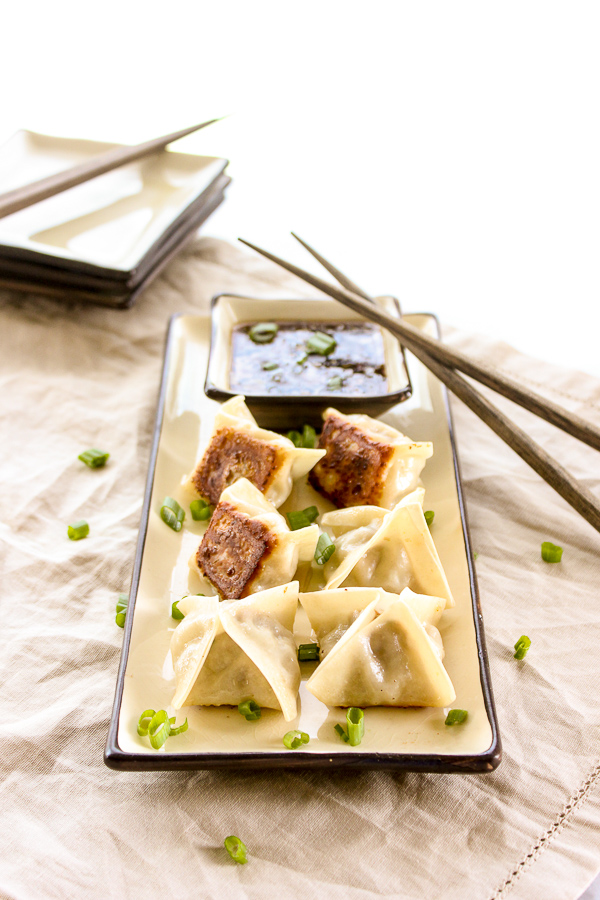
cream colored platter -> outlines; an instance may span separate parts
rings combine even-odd
[[[209,351],[211,324],[208,316],[176,316],[170,324],[147,487],[133,577],[114,707],[105,755],[108,767],[131,770],[293,766],[389,768],[446,772],[490,772],[500,763],[501,747],[491,689],[487,657],[450,414],[444,387],[411,355],[407,355],[413,395],[380,418],[418,441],[433,441],[434,453],[424,469],[425,508],[436,511],[432,534],[457,605],[445,612],[439,625],[446,653],[444,663],[457,694],[453,707],[469,710],[468,720],[458,728],[444,725],[447,709],[366,708],[365,734],[360,746],[348,747],[335,732],[334,725],[345,723],[345,710],[328,708],[306,690],[305,683],[316,663],[303,663],[297,720],[286,722],[280,712],[265,709],[257,722],[247,722],[234,707],[185,707],[177,713],[177,726],[187,715],[189,730],[168,740],[158,751],[136,732],[140,714],[147,709],[166,709],[171,717],[175,681],[169,647],[177,622],[171,618],[171,602],[201,589],[196,574],[189,569],[188,560],[200,542],[207,523],[193,521],[188,511],[182,531],[176,534],[159,517],[164,496],[173,496],[188,508],[183,484],[210,434],[217,404],[203,393]],[[316,505],[322,511],[333,508],[306,483],[298,482],[280,512]],[[283,735],[294,728],[307,733],[311,741],[298,750],[286,750],[282,742]],[[425,314],[404,316],[411,324],[433,335],[438,332],[435,317]],[[294,630],[298,644],[311,641],[309,623],[300,609]],[[339,305],[324,298],[323,305],[330,305],[330,322],[339,318]],[[369,413],[367,397],[364,412]]]

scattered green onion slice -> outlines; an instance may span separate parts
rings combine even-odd
[[[318,565],[324,565],[331,557],[335,551],[335,545],[329,536],[329,535],[323,532],[319,537],[316,547],[314,557],[315,560]]]
[[[278,368],[279,364],[273,361],[274,362],[267,362],[263,363],[262,368],[265,371],[272,371]]]
[[[207,504],[203,499],[195,499],[190,504],[190,509],[193,521],[202,521],[207,520],[211,517],[214,510],[214,506]]]
[[[141,714],[137,728],[138,735],[145,737],[149,737],[151,745],[155,749],[160,749],[166,741],[168,737],[177,735],[188,730],[188,722],[187,717],[181,726],[177,727],[173,727],[175,722],[175,717],[169,718],[168,713],[164,710],[156,711],[152,709],[147,709]]]
[[[309,353],[305,353],[304,355],[298,358],[295,362],[296,365],[298,365],[302,366],[308,358]]]
[[[327,385],[327,389],[331,391],[340,390],[343,386],[343,378],[339,375],[334,375],[328,380]]]
[[[155,714],[155,709],[146,709],[141,715],[138,722],[137,731],[138,735],[143,736],[147,736],[148,734],[149,726]]]
[[[316,331],[306,340],[306,348],[311,353],[315,353],[326,356],[330,354],[335,350],[337,343],[335,339],[324,332]]]
[[[302,434],[295,430],[287,432],[287,438],[292,441],[295,447],[300,448],[302,447]]]
[[[247,861],[247,849],[244,843],[237,837],[232,835],[227,837],[224,842],[225,848],[234,861],[240,864],[245,864]]]
[[[424,511],[424,515],[426,522],[427,525],[430,529],[433,522],[435,516],[435,512],[432,510],[426,510],[428,511]]]
[[[314,449],[316,444],[316,431],[311,425],[305,424],[303,428],[302,437],[302,448]]]
[[[318,516],[318,510],[316,506],[312,506],[303,510],[297,511],[291,511],[286,514],[290,529],[293,531],[306,527],[313,523]]]
[[[336,724],[334,727],[335,730],[345,743],[349,742],[349,737],[346,731],[341,724]]]
[[[351,746],[356,746],[360,744],[364,734],[364,713],[362,709],[353,707],[348,709],[346,715],[348,735],[349,742]]]
[[[274,339],[278,331],[278,326],[274,323],[264,322],[266,323],[258,323],[250,328],[248,333],[251,340],[255,343],[262,344],[271,343]]]
[[[124,593],[120,593],[118,596],[118,600],[116,606],[116,615],[115,620],[117,625],[122,628],[124,627],[128,603],[128,594]]]
[[[448,713],[445,721],[445,725],[450,726],[458,725],[463,724],[466,720],[468,716],[468,711],[460,709],[451,709]]]
[[[78,459],[85,463],[89,468],[96,468],[103,467],[106,463],[110,455],[108,452],[99,450],[94,448],[85,451],[78,455]]]
[[[479,555],[479,553],[474,551],[473,558],[476,561],[478,559]]]
[[[550,542],[542,542],[541,547],[541,555],[543,560],[549,563],[557,563],[561,561],[563,550],[560,546],[555,545]]]
[[[242,702],[238,706],[238,712],[245,717],[247,721],[257,721],[261,716],[261,708],[254,700],[250,699]]]
[[[89,524],[84,520],[80,520],[68,526],[68,535],[69,539],[76,541],[87,537],[89,533]]]
[[[178,727],[173,727],[177,718],[173,717],[169,719],[170,727],[170,731],[169,736],[175,736],[188,730],[188,723],[187,716],[183,724]]]
[[[319,645],[315,643],[309,643],[307,644],[300,644],[298,648],[298,661],[319,661],[320,650]]]
[[[170,497],[165,497],[160,512],[161,519],[171,528],[178,533],[181,529],[185,517],[185,512],[176,500]]]
[[[286,748],[293,750],[297,749],[303,745],[308,743],[310,739],[308,734],[305,733],[298,730],[294,730],[285,734],[283,738],[283,743]]]
[[[531,645],[531,641],[529,637],[525,635],[522,635],[515,644],[514,647],[515,652],[514,657],[515,659],[522,660],[526,655]]]
[[[180,611],[178,605],[181,600],[177,600],[172,603],[171,611],[171,615],[173,619],[178,620],[182,620],[184,617],[184,613]]]

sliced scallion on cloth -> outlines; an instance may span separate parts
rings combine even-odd
[[[309,735],[298,730],[293,730],[285,734],[283,738],[283,743],[286,748],[292,750],[297,749],[303,745],[308,743],[310,739]]]
[[[149,738],[151,744],[154,749],[160,749],[164,744],[168,737],[178,735],[188,730],[188,722],[187,717],[182,725],[178,727],[174,727],[175,717],[169,718],[168,713],[164,710],[156,711],[152,709],[147,709],[141,714],[137,728],[138,735]]]
[[[541,555],[543,560],[549,563],[559,563],[561,560],[563,552],[562,548],[550,542],[542,542],[541,547]]]
[[[86,520],[80,520],[68,526],[68,535],[69,539],[76,541],[87,537],[90,530],[89,525]]]
[[[165,497],[160,510],[161,519],[171,528],[178,533],[181,529],[185,517],[185,512],[176,500],[170,497]]]
[[[78,455],[78,459],[91,468],[99,468],[104,466],[108,460],[110,455],[108,452],[93,448],[85,451]]]
[[[315,643],[309,643],[307,644],[300,644],[298,648],[298,661],[319,661],[320,650],[319,645]]]
[[[248,721],[257,721],[261,716],[261,707],[252,699],[241,702],[238,706],[238,712]]]
[[[264,322],[266,323],[258,323],[250,328],[248,334],[251,340],[255,343],[262,344],[271,343],[274,339],[278,331],[278,326],[274,323]]]
[[[526,655],[531,645],[531,641],[529,637],[525,635],[522,635],[515,644],[514,647],[515,652],[514,657],[515,659],[522,660]]]
[[[335,350],[337,343],[333,337],[323,332],[316,331],[306,340],[306,348],[311,353],[315,353],[326,356],[330,354]]]
[[[331,557],[335,551],[335,545],[329,536],[329,535],[323,532],[319,537],[316,547],[314,557],[317,565],[324,565]]]
[[[318,516],[318,510],[316,506],[312,506],[303,510],[297,511],[291,511],[286,514],[290,529],[293,531],[306,527],[312,524]]]
[[[124,593],[119,593],[116,608],[116,615],[115,620],[117,625],[122,628],[124,627],[128,603],[128,594]]]
[[[451,709],[448,713],[444,724],[448,726],[453,726],[463,724],[467,720],[468,716],[468,711],[460,709]]]
[[[362,709],[352,707],[347,710],[346,716],[348,736],[349,742],[351,746],[356,746],[360,744],[364,735],[364,713]]]
[[[180,611],[178,605],[181,600],[177,600],[172,603],[171,610],[171,615],[173,619],[177,620],[181,620],[184,618],[184,614]]]
[[[334,729],[344,742],[349,742],[349,738],[348,734],[341,724],[335,724]]]
[[[430,529],[433,522],[435,516],[435,512],[432,510],[426,510],[428,511],[424,511],[424,516],[427,525]]]
[[[227,837],[224,842],[225,849],[234,861],[240,864],[244,864],[247,863],[247,846],[237,837],[232,835]]]
[[[195,499],[190,504],[190,510],[193,520],[198,521],[204,521],[210,519],[214,510],[214,506],[207,504],[203,499]]]

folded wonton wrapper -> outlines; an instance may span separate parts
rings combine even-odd
[[[370,506],[337,510],[324,514],[321,519],[322,528],[329,533],[336,546],[336,551],[324,567],[325,589],[330,590],[341,586],[380,587],[393,593],[400,593],[406,586],[419,593],[445,598],[447,608],[454,606],[454,600],[422,510],[423,489],[419,488],[401,500],[392,511]]]
[[[386,706],[413,707],[445,707],[455,700],[455,691],[441,660],[438,643],[430,637],[419,616],[426,612],[427,600],[436,598],[417,599],[414,609],[412,598],[386,594],[371,601],[332,648],[307,682],[307,688],[315,697],[328,706],[355,707]]]
[[[296,701],[300,680],[296,643],[292,634],[298,599],[298,582],[293,582],[252,595],[244,600],[219,602],[215,597],[188,596],[179,602],[179,608],[185,615],[172,636],[171,650],[177,685],[172,704],[176,710],[187,705],[217,706],[234,705],[252,699],[262,707],[280,709],[286,721],[294,720],[297,710]]]
[[[419,485],[419,477],[427,459],[433,455],[432,442],[416,442],[387,424],[363,414],[345,415],[329,407],[322,416],[325,420],[318,447],[326,451],[326,456],[316,464],[308,476],[312,486],[339,507],[371,505],[392,509],[399,500]]]
[[[320,528],[315,524],[294,531],[290,530],[285,519],[252,483],[242,477],[223,492],[198,550],[189,562],[192,567],[226,598],[234,599],[289,582],[294,576],[299,561],[308,561],[313,558]]]
[[[291,493],[293,481],[305,475],[325,454],[325,450],[296,448],[291,440],[277,433],[260,428],[246,405],[243,396],[236,396],[224,403],[216,414],[212,435],[199,463],[187,481],[187,486],[198,495],[212,504],[217,504],[224,489],[243,476],[251,481],[275,507],[279,507]]]

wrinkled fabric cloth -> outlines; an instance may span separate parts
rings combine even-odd
[[[308,771],[119,773],[107,769],[102,760],[113,700],[123,632],[113,621],[117,594],[128,590],[142,505],[168,318],[174,313],[206,312],[212,295],[225,291],[268,297],[306,295],[305,285],[267,262],[220,241],[204,237],[181,254],[128,312],[5,293],[0,296],[2,471],[1,533],[3,561],[1,681],[1,834],[0,896],[8,898],[145,898],[168,894],[180,898],[328,897],[332,900],[370,900],[377,897],[456,900],[577,899],[600,868],[600,589],[600,536],[460,402],[452,401],[458,445],[504,755],[500,768],[488,775]],[[444,328],[445,339],[600,425],[600,380],[527,358],[504,344]],[[598,454],[505,400],[494,400],[593,492],[600,493]],[[76,457],[89,446],[111,451],[109,466],[90,471]],[[229,834],[239,835],[248,847],[248,865],[236,865],[222,847]],[[546,539],[565,548],[561,564],[543,563],[539,545]],[[67,539],[67,524],[83,518],[90,522],[90,537],[77,543]],[[513,643],[525,633],[533,643],[522,664],[513,659]]]

